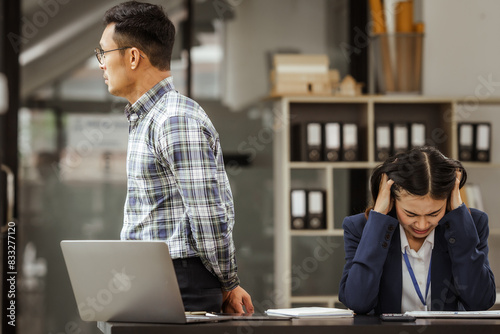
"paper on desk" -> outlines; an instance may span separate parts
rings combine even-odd
[[[270,309],[265,312],[269,315],[279,315],[295,317],[353,317],[354,313],[350,310],[337,308],[313,307],[300,307],[298,308]]]

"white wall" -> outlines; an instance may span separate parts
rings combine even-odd
[[[423,18],[426,28],[424,55],[423,91],[426,95],[466,96],[475,94],[475,89],[480,85],[479,76],[487,78],[491,75],[494,82],[499,82],[492,95],[500,96],[500,1],[496,0],[423,0]]]
[[[256,102],[269,94],[269,85],[268,52],[284,48],[288,49],[295,48],[304,53],[327,53],[326,0],[305,1],[301,0],[281,0],[277,1],[261,0],[245,0],[235,7],[235,19],[229,22],[226,27],[225,90],[223,94],[223,103],[235,110],[245,107]]]

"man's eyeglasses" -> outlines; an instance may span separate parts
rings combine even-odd
[[[125,47],[119,48],[105,51],[100,48],[95,48],[94,52],[99,63],[99,64],[104,65],[104,57],[105,53],[111,52],[113,51],[122,50],[130,48],[132,48],[131,46],[127,46]],[[141,56],[142,58],[142,55]]]

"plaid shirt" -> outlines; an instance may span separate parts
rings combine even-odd
[[[232,232],[234,223],[234,204],[229,182],[224,168],[223,157],[218,134],[205,112],[197,103],[175,91],[171,76],[157,84],[132,105],[127,105],[125,112],[130,123],[127,160],[127,196],[124,208],[124,223],[120,239],[165,240],[169,247],[172,258],[200,257],[207,269],[217,276],[225,290],[230,290],[239,285]]]

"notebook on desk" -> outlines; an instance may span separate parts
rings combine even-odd
[[[71,241],[61,241],[61,247],[80,316],[85,321],[149,322],[160,323],[176,323],[207,322],[227,320],[231,317],[200,316],[196,315],[186,315],[174,268],[167,244],[161,241],[122,241],[118,240],[108,241],[99,240]]]

